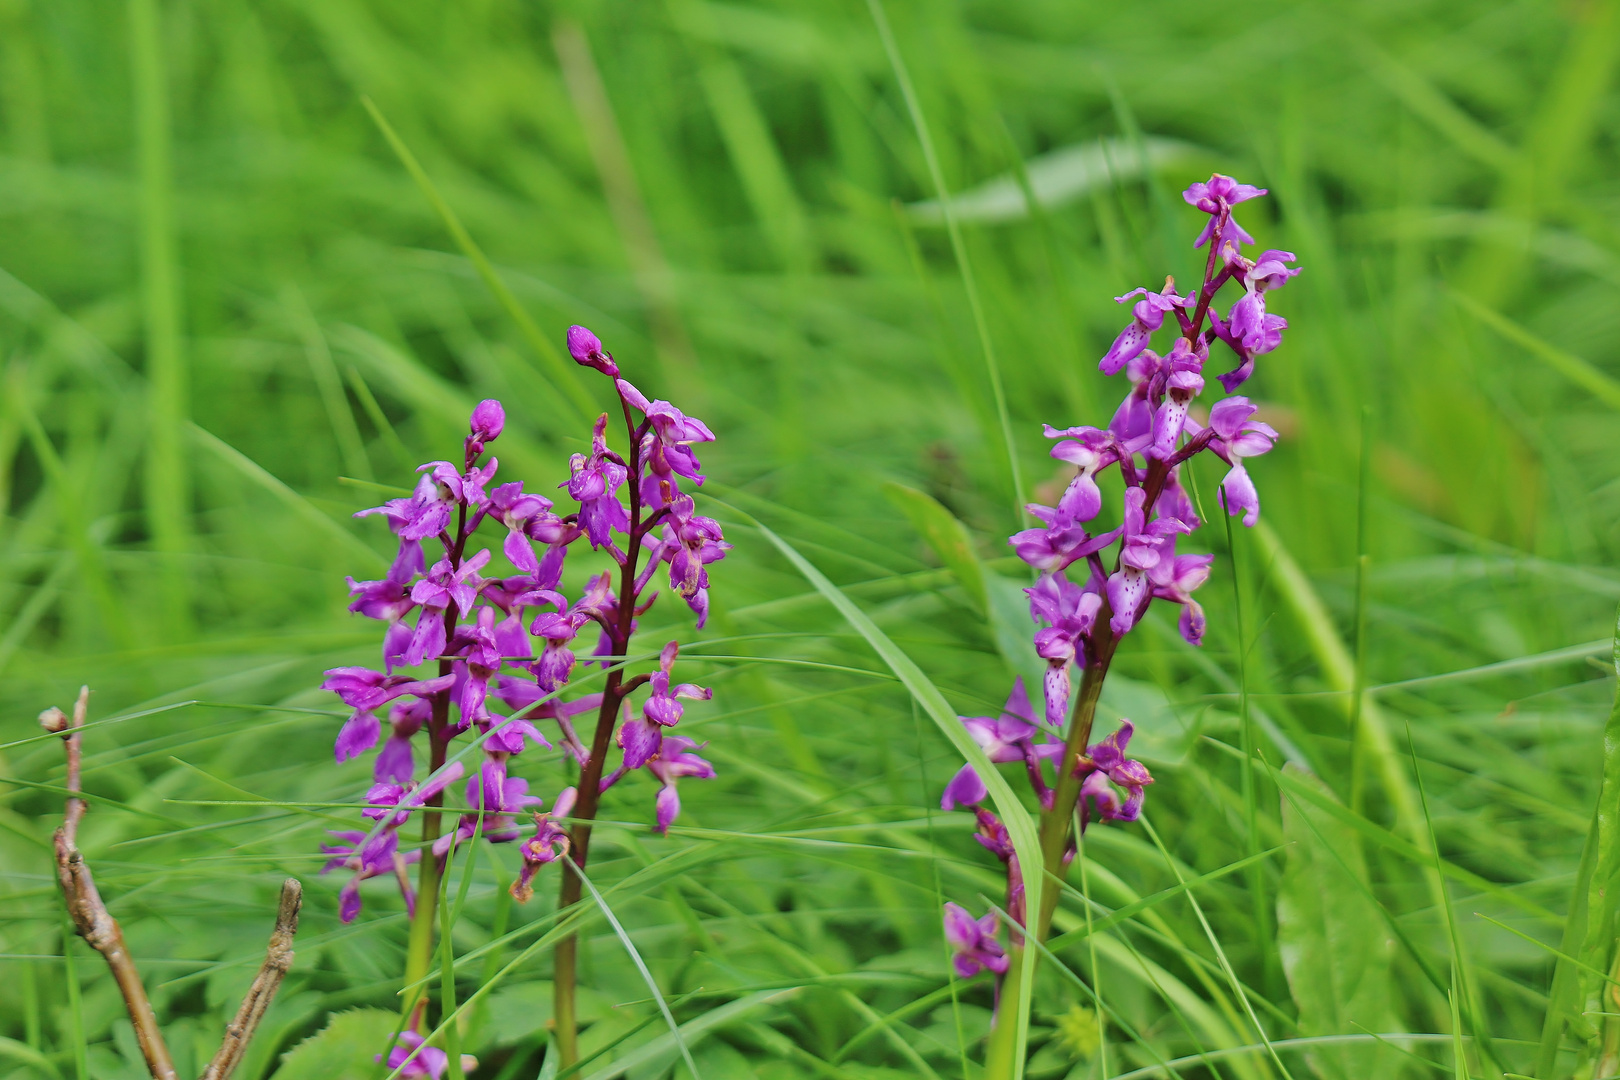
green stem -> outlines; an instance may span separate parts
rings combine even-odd
[[[441,815],[437,809],[427,809],[423,815],[422,848],[415,907],[410,926],[404,985],[417,988],[408,992],[406,1011],[410,1011],[425,993],[423,981],[428,975],[432,964],[441,869],[431,850],[441,831]],[[431,752],[429,771],[430,776],[445,764],[447,741],[430,736]],[[439,711],[448,711],[448,695],[436,695],[434,703],[435,719]],[[435,807],[442,804],[442,793],[431,801],[430,805]],[[435,729],[442,728],[443,722],[431,725]]]
[[[622,670],[618,664],[628,653],[637,602],[636,580],[644,531],[639,485],[641,433],[631,421],[629,405],[620,398],[629,440],[628,487],[630,527],[629,540],[620,572],[618,621],[610,631],[611,648],[607,660],[616,664],[607,676],[590,754],[581,770],[568,858],[562,867],[558,906],[559,917],[582,898],[581,874],[587,862],[593,822],[598,811],[604,767],[620,706],[624,698]],[[554,1019],[560,1068],[567,1069],[579,1061],[576,999],[578,948],[578,936],[575,932],[557,942],[554,954]]]
[[[1052,807],[1041,813],[1039,830],[1046,887],[1041,890],[1041,905],[1034,922],[1035,941],[1045,943],[1061,891],[1053,883],[1066,878],[1065,856],[1074,835],[1074,823],[1082,782],[1078,769],[1089,745],[1097,704],[1117,643],[1110,625],[1110,612],[1106,603],[1098,615],[1087,664],[1073,710]],[[1011,1080],[1017,1074],[1016,1049],[1016,1022],[1023,995],[1028,992],[1023,976],[1023,946],[1016,945],[1008,950],[1009,965],[1001,983],[996,1022],[987,1044],[985,1080]]]

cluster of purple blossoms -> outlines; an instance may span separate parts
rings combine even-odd
[[[1267,295],[1299,273],[1293,253],[1268,249],[1251,258],[1242,249],[1255,241],[1232,217],[1233,206],[1266,193],[1218,174],[1185,190],[1184,199],[1209,217],[1194,246],[1209,248],[1200,288],[1182,296],[1171,278],[1158,293],[1141,287],[1115,299],[1121,304],[1137,298],[1130,319],[1098,365],[1105,375],[1125,372],[1132,385],[1107,427],[1045,428],[1053,457],[1077,468],[1056,506],[1030,505],[1027,510],[1041,525],[1014,534],[1009,541],[1020,558],[1041,573],[1029,594],[1036,653],[1048,663],[1043,682],[1044,709],[1038,719],[1019,679],[999,718],[963,717],[967,729],[992,763],[1022,762],[1044,812],[1068,815],[1077,807],[1054,807],[1066,759],[1081,821],[1135,821],[1152,775],[1125,753],[1134,728],[1128,719],[1102,742],[1088,745],[1095,693],[1085,702],[1086,716],[1069,716],[1074,671],[1099,688],[1120,639],[1135,627],[1155,598],[1180,605],[1179,631],[1192,645],[1202,644],[1206,616],[1192,594],[1208,579],[1213,554],[1176,553],[1178,539],[1201,524],[1182,482],[1182,465],[1197,453],[1210,450],[1229,467],[1219,487],[1219,504],[1249,527],[1259,519],[1259,496],[1243,462],[1270,451],[1278,433],[1253,417],[1258,407],[1241,395],[1215,402],[1202,423],[1194,414],[1210,344],[1218,338],[1236,355],[1236,367],[1215,376],[1230,395],[1252,375],[1256,358],[1277,348],[1287,320],[1266,311]],[[951,780],[941,805],[973,809],[978,818],[978,840],[1008,865],[1008,914],[1023,927],[1023,878],[1004,826],[983,804],[987,796],[983,781],[969,764]],[[944,920],[960,972],[1006,969],[993,934],[951,904]],[[1124,486],[1120,527],[1093,535],[1090,524],[1103,509],[1099,475],[1116,465]],[[1168,352],[1154,352],[1149,345],[1171,315],[1178,332]],[[1217,293],[1230,282],[1243,289],[1224,317],[1212,306]],[[1113,567],[1105,565],[1103,552],[1117,543]]]
[[[358,667],[331,669],[322,685],[354,710],[335,739],[335,757],[340,764],[378,747],[364,815],[375,823],[368,831],[336,832],[326,870],[352,870],[339,905],[343,922],[354,920],[361,907],[359,884],[369,877],[394,876],[412,913],[416,902],[406,870],[424,851],[401,852],[398,830],[420,810],[437,812],[445,791],[468,772],[459,760],[446,762],[453,738],[477,729],[483,759],[465,786],[465,806],[455,827],[432,841],[430,857],[443,861],[453,845],[481,836],[492,842],[519,842],[524,866],[513,895],[527,900],[537,870],[580,846],[561,819],[593,817],[600,794],[630,772],[644,767],[658,782],[656,828],[665,833],[680,810],[676,780],[714,776],[692,739],[665,733],[682,719],[682,700],[708,699],[710,690],[671,680],[679,646],[670,641],[655,673],[626,677],[619,668],[641,617],[657,599],[650,586],[660,565],[668,568],[668,585],[687,602],[701,629],[708,615],[708,567],[730,550],[716,521],[698,514],[681,481],[698,487],[705,480],[692,445],[715,439],[708,427],[664,401],[650,401],[626,380],[594,334],[576,325],[567,333],[574,360],[613,379],[629,445],[624,456],[608,447],[608,414],[596,420],[589,454],[573,454],[564,487],[578,510],[559,514],[551,499],[511,482],[493,486],[499,462],[484,451],[500,437],[506,418],[500,402],[486,399],[472,411],[461,466],[443,460],[423,465],[413,493],[357,515],[382,514],[399,540],[398,554],[382,581],[349,582],[352,611],[385,622],[381,671]],[[562,789],[547,813],[524,779],[510,774],[511,762],[531,746],[552,747],[540,724],[546,720],[579,770],[580,786]],[[572,603],[562,590],[565,555],[580,539],[612,561],[610,569],[589,579]],[[505,529],[500,549],[514,576],[486,576],[493,554],[471,543],[485,523]],[[609,672],[601,691],[564,698],[573,676],[597,662]],[[595,624],[599,635],[583,666],[576,653],[579,636]],[[574,727],[575,716],[595,711],[598,729],[584,741]],[[610,773],[604,767],[615,725],[624,760]],[[418,735],[427,737],[426,778],[418,781]],[[638,708],[630,695],[645,685],[651,691]],[[436,546],[430,567],[423,544]]]

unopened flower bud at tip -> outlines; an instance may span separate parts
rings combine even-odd
[[[587,328],[579,325],[574,325],[569,328],[567,335],[567,344],[569,353],[576,362],[599,371],[611,377],[618,377],[619,369],[610,354],[603,349],[600,339]]]
[[[66,714],[60,709],[56,707],[52,707],[39,714],[38,718],[41,725],[47,732],[58,733],[65,731],[69,724],[69,720]]]
[[[500,435],[504,427],[505,416],[504,409],[500,402],[494,399],[487,399],[480,402],[472,412],[469,426],[473,436],[486,443],[494,440]]]

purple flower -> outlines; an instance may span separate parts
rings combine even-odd
[[[398,850],[397,831],[385,828],[371,843],[365,843],[367,834],[359,831],[330,831],[341,843],[333,845],[321,845],[321,851],[332,856],[321,870],[323,874],[336,869],[348,869],[355,872],[340,892],[340,918],[343,923],[353,922],[362,907],[359,886],[361,882],[373,877],[392,874],[397,880],[408,911],[414,913],[414,891],[410,885],[406,871],[408,865],[419,860],[420,852],[414,851],[402,855]]]
[[[355,711],[340,731],[335,747],[336,760],[340,763],[361,754],[375,745],[381,724],[371,711],[401,696],[410,695],[425,697],[448,689],[453,681],[450,677],[417,680],[405,675],[388,675],[358,666],[329,669],[320,688],[335,693]]]
[[[504,428],[505,418],[504,408],[499,401],[492,399],[482,400],[473,410],[469,422],[470,433],[466,441],[465,453],[469,464],[483,452],[487,444],[498,438]]]
[[[1201,247],[1213,237],[1220,236],[1220,246],[1254,243],[1254,239],[1231,218],[1231,206],[1268,193],[1265,189],[1238,183],[1230,177],[1220,174],[1213,174],[1208,182],[1195,182],[1183,192],[1184,200],[1211,217],[1195,242],[1194,248]]]
[[[568,854],[571,848],[571,839],[568,831],[561,826],[556,819],[565,818],[572,812],[578,791],[569,786],[558,794],[550,812],[535,812],[536,833],[519,847],[523,865],[519,876],[510,889],[512,896],[520,903],[527,902],[533,895],[532,880],[541,867]]]
[[[1186,640],[1193,645],[1201,645],[1205,626],[1203,609],[1190,594],[1207,581],[1214,558],[1213,554],[1187,554],[1162,560],[1148,574],[1153,596],[1182,605],[1183,609],[1179,622],[1180,631]]]
[[[401,784],[410,782],[414,775],[414,757],[410,740],[431,718],[432,702],[426,698],[419,698],[415,701],[393,705],[389,714],[391,733],[376,757],[374,764],[374,780],[379,783],[390,781]]]
[[[630,525],[628,512],[615,494],[628,476],[628,471],[607,448],[605,432],[608,418],[604,412],[597,420],[593,429],[592,451],[591,455],[573,454],[569,463],[571,478],[559,486],[565,487],[573,498],[580,503],[579,524],[594,549],[611,545],[610,531],[628,532]]]
[[[1144,796],[1144,787],[1154,782],[1146,767],[1139,762],[1126,757],[1126,747],[1134,732],[1134,725],[1127,719],[1122,719],[1117,730],[1101,742],[1091,747],[1089,753],[1091,771],[1082,785],[1081,806],[1083,821],[1089,813],[1088,800],[1101,821],[1135,821],[1139,815]],[[1116,786],[1125,789],[1128,797],[1121,803]]]
[[[685,711],[679,700],[712,700],[712,690],[687,683],[670,686],[670,676],[679,651],[679,643],[671,640],[662,651],[660,658],[660,670],[652,675],[650,680],[651,694],[643,709],[645,716],[661,726],[670,727],[678,723]]]
[[[1160,293],[1149,292],[1146,288],[1139,288],[1115,298],[1116,303],[1123,303],[1138,295],[1145,297],[1133,306],[1133,319],[1118,336],[1099,364],[1099,370],[1108,375],[1113,375],[1141,353],[1148,343],[1153,333],[1162,327],[1165,314],[1177,308],[1190,306],[1191,299],[1176,295],[1173,277],[1167,279]]]
[[[1067,716],[1070,687],[1069,664],[1085,662],[1083,640],[1092,633],[1102,602],[1099,584],[1094,578],[1084,587],[1073,584],[1059,571],[1043,574],[1035,586],[1024,590],[1029,597],[1032,620],[1048,624],[1036,633],[1034,639],[1037,654],[1049,663],[1044,682],[1046,720],[1055,728],[1062,729]]]
[[[552,508],[550,500],[536,494],[523,492],[521,482],[512,482],[501,485],[490,492],[486,512],[508,528],[508,535],[503,544],[503,552],[520,572],[533,576],[539,571],[539,565],[529,540],[528,531],[531,520],[549,514]]]
[[[387,1065],[390,1070],[401,1070],[399,1074],[401,1078],[440,1080],[447,1068],[449,1059],[445,1051],[436,1047],[424,1045],[425,1040],[413,1027],[402,1031],[396,1045],[388,1052]],[[470,1055],[461,1055],[462,1071],[469,1071],[476,1066],[476,1059]],[[375,1055],[375,1060],[382,1061],[382,1055]]]
[[[351,577],[346,577],[351,597],[349,610],[371,618],[393,622],[399,620],[415,606],[405,587],[416,573],[421,573],[425,565],[419,541],[404,540],[401,544],[398,555],[384,579],[380,581],[357,582]]]
[[[464,767],[460,761],[453,761],[442,767],[434,776],[419,784],[411,783],[398,784],[386,782],[374,784],[369,790],[366,797],[367,806],[361,814],[374,820],[387,820],[388,829],[396,829],[406,823],[412,813],[464,775]]]
[[[443,532],[450,522],[452,501],[447,491],[430,476],[422,475],[411,496],[388,501],[382,506],[359,511],[353,516],[362,517],[380,513],[385,515],[391,530],[405,541],[416,542]]]
[[[611,377],[618,377],[619,370],[611,355],[604,350],[598,337],[588,329],[579,325],[571,325],[567,333],[567,346],[569,354],[577,363],[591,368]]]
[[[521,778],[507,777],[504,753],[496,752],[487,757],[478,775],[468,781],[465,798],[472,811],[462,816],[455,831],[440,837],[433,845],[434,857],[443,858],[452,845],[466,843],[478,835],[482,815],[482,836],[492,842],[508,842],[518,839],[520,834],[511,816],[533,806],[538,807],[544,800],[527,794],[528,782]]]
[[[1046,438],[1060,440],[1050,451],[1052,457],[1076,465],[1079,472],[1067,488],[1056,509],[1069,521],[1090,521],[1101,510],[1101,494],[1094,477],[1102,469],[1117,462],[1122,455],[1117,439],[1112,432],[1086,426],[1056,429],[1049,425],[1043,425]]]
[[[530,625],[530,634],[544,639],[545,644],[538,659],[528,667],[535,674],[540,689],[545,693],[556,692],[567,683],[576,660],[575,654],[566,646],[577,637],[578,629],[589,619],[589,615],[576,609],[571,612],[547,612],[539,614]]]
[[[1208,352],[1201,343],[1195,351],[1184,338],[1178,338],[1172,351],[1162,359],[1160,374],[1164,380],[1164,400],[1154,415],[1152,426],[1152,441],[1145,451],[1150,458],[1167,459],[1174,455],[1185,424],[1191,401],[1205,388],[1201,372]]]
[[[710,779],[716,775],[711,764],[691,751],[702,747],[693,740],[683,736],[672,735],[664,737],[661,755],[647,764],[648,769],[662,784],[656,799],[656,832],[667,834],[668,829],[678,815],[681,806],[675,781],[683,778]]]
[[[1121,636],[1134,627],[1144,608],[1151,585],[1146,575],[1164,559],[1174,556],[1174,536],[1190,531],[1191,527],[1176,519],[1162,517],[1144,525],[1145,490],[1133,487],[1126,490],[1122,546],[1119,559],[1120,569],[1108,578],[1106,589],[1112,612],[1111,627],[1115,634]]]
[[[953,952],[952,962],[957,975],[964,979],[970,978],[982,970],[989,970],[999,975],[1007,971],[1009,962],[997,938],[999,927],[999,918],[992,911],[976,921],[965,909],[954,903],[948,901],[944,906],[944,934]]]
[[[1232,466],[1221,484],[1220,499],[1230,516],[1242,513],[1244,526],[1252,527],[1258,519],[1260,505],[1257,491],[1243,464],[1243,458],[1263,455],[1273,447],[1278,433],[1266,423],[1251,419],[1258,408],[1244,396],[1225,398],[1211,409],[1210,426],[1217,433],[1210,446]]]
[[[732,546],[724,541],[721,526],[713,519],[695,514],[695,506],[690,496],[682,494],[674,497],[670,504],[670,521],[665,530],[664,556],[669,562],[669,584],[680,593],[697,616],[697,628],[702,629],[706,621],[708,610],[707,589],[709,585],[707,566],[722,559]]]
[[[964,807],[975,807],[986,799],[988,794],[987,789],[982,779],[971,764],[965,764],[946,786],[941,801],[941,809],[949,811]]]
[[[1272,351],[1280,343],[1282,330],[1287,327],[1286,319],[1266,313],[1265,292],[1282,286],[1302,270],[1285,265],[1296,260],[1293,253],[1271,249],[1262,253],[1253,264],[1249,264],[1243,278],[1246,292],[1233,306],[1225,326],[1225,339],[1250,357]]]
[[[485,489],[498,468],[498,460],[493,458],[483,467],[471,466],[464,475],[448,461],[435,461],[419,466],[418,471],[426,473],[439,488],[442,501],[464,507],[481,508],[486,504],[488,496]]]
[[[633,385],[619,378],[615,384],[624,401],[645,415],[656,437],[648,457],[648,466],[656,476],[666,478],[678,474],[700,485],[703,481],[700,462],[690,448],[691,443],[714,441],[715,436],[701,420],[687,416],[669,402],[661,400],[649,401]]]
[[[664,739],[662,725],[648,718],[644,714],[626,715],[615,735],[615,743],[623,752],[623,767],[628,770],[641,768],[660,754]]]

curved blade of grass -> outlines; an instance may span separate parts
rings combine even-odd
[[[388,561],[290,487],[240,451],[195,423],[189,423],[188,428],[193,441],[275,497],[290,509],[359,558],[363,558],[368,564],[382,566]]]
[[[1610,879],[1597,873],[1601,861],[1606,875],[1614,873],[1616,857],[1615,850],[1620,844],[1620,832],[1617,828],[1615,785],[1620,785],[1620,691],[1617,695],[1603,734],[1603,780],[1585,841],[1553,977],[1537,1060],[1536,1075],[1552,1075],[1566,1024],[1579,1012],[1582,987],[1574,966],[1592,966],[1573,959],[1577,950],[1592,956],[1594,942],[1602,945],[1602,929],[1592,932],[1595,911],[1597,928],[1607,927],[1603,883]],[[1620,616],[1617,616],[1613,647],[1614,665],[1620,674]]]
[[[1013,521],[1024,521],[1024,490],[999,363],[973,272],[932,139],[915,90],[880,0],[868,0],[868,6],[906,104],[923,153],[962,279],[980,343],[1001,429],[1002,441],[1013,492]]]
[[[1429,836],[1435,871],[1432,880],[1439,881],[1439,895],[1452,956],[1451,987],[1448,994],[1453,1020],[1453,1033],[1457,1040],[1457,1069],[1460,1076],[1467,1080],[1466,1064],[1462,1056],[1460,1017],[1465,1015],[1480,1050],[1494,1062],[1498,1070],[1505,1067],[1493,1047],[1481,1021],[1479,1011],[1481,996],[1468,970],[1463,944],[1448,891],[1441,876],[1441,860],[1418,758],[1408,722],[1407,741],[1426,829]]]
[[[1231,985],[1232,989],[1277,1068],[1287,1080],[1292,1080],[1292,1075],[1277,1053],[1253,1008],[1203,910],[1194,893],[1188,890],[1187,898]],[[1184,885],[1186,880],[1157,833],[1144,814],[1139,820],[1165,859],[1167,865],[1179,882]]]
[[[588,1075],[585,1080],[611,1080],[667,1052],[671,1045],[678,1045],[684,1054],[687,1045],[695,1042],[710,1031],[764,1005],[790,1000],[800,994],[800,988],[794,988],[764,991],[748,995],[712,1010],[629,1052],[608,1066]]]
[[[61,1080],[62,1074],[52,1062],[37,1050],[27,1044],[8,1037],[0,1036],[0,1058],[7,1058],[57,1080]]]
[[[873,621],[791,545],[757,520],[752,523],[867,641],[910,692],[950,742],[979,773],[1011,837],[1022,866],[1042,866],[1041,852],[1033,821],[1007,783],[960,722],[956,713],[933,682]],[[1027,1046],[1031,994],[1023,994],[1019,1001],[1015,1062],[1015,1079],[1022,1076]],[[1041,874],[1029,873],[1025,882],[1028,910],[1038,911],[1044,882]],[[1035,951],[1027,949],[1023,952],[1025,986],[1033,985]]]
[[[395,153],[440,217],[456,244],[473,264],[482,280],[506,312],[518,325],[522,334],[547,367],[549,379],[562,393],[575,415],[572,419],[585,423],[600,410],[579,381],[575,371],[522,307],[403,141],[394,130],[369,96],[361,96],[361,102]]]
[[[700,1073],[681,1034],[681,1028],[676,1022],[653,976],[625,930],[595,885],[574,861],[565,853],[562,857],[582,882],[621,942],[649,989],[670,1029],[670,1035],[695,1080],[700,1080]]]
[[[1445,294],[1473,317],[1506,339],[1524,348],[1555,370],[1612,408],[1620,409],[1620,382],[1602,371],[1586,360],[1553,345],[1516,323],[1464,293],[1448,289]]]

